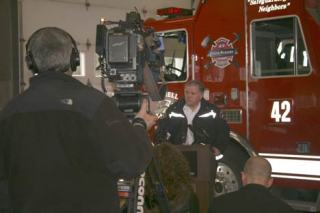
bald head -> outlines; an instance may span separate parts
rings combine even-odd
[[[242,173],[242,177],[243,185],[249,184],[251,183],[263,185],[269,188],[272,184],[273,179],[272,181],[271,175],[272,169],[270,163],[265,159],[264,158],[255,156],[248,159],[245,165],[244,170]]]

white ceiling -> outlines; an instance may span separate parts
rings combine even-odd
[[[155,11],[157,9],[167,7],[173,7],[192,8],[192,6],[195,0],[46,0],[48,1],[65,3],[78,4],[90,5],[89,8],[92,7],[102,7],[118,9],[132,10],[136,7],[138,10],[142,10],[142,9]],[[46,1],[44,0],[37,0],[40,1]]]

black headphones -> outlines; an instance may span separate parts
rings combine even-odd
[[[33,55],[30,49],[29,50],[30,41],[31,41],[33,36],[34,36],[39,32],[46,29],[52,29],[61,31],[69,37],[72,43],[72,49],[70,57],[70,67],[72,71],[76,71],[78,65],[79,67],[80,63],[80,55],[75,41],[71,35],[65,31],[61,29],[54,27],[45,27],[47,28],[42,28],[34,32],[30,37],[26,45],[26,55],[25,59],[28,69],[32,71],[34,73],[38,73],[39,71],[36,63],[35,62]]]

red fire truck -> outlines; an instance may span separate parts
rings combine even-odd
[[[158,11],[163,15],[170,15],[171,18],[160,20],[148,20],[145,24],[155,28],[159,36],[163,39],[166,68],[164,78],[167,83],[169,94],[179,97],[183,95],[183,87],[185,82],[191,79],[201,80],[206,85],[205,98],[218,105],[222,110],[223,116],[228,122],[232,131],[230,132],[231,144],[219,161],[219,165],[215,182],[215,195],[223,194],[238,189],[240,185],[239,173],[245,161],[249,156],[257,154],[268,159],[272,165],[276,187],[290,191],[289,203],[296,208],[311,211],[318,211],[320,207],[320,64],[320,0],[239,0],[235,1],[213,0],[200,0],[199,5],[193,16],[183,17],[174,17],[185,10],[177,8],[169,8]]]

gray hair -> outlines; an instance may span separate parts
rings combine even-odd
[[[192,81],[188,81],[185,85],[185,87],[192,86],[197,86],[199,90],[203,95],[205,88],[205,87],[203,83],[197,80],[190,80]]]
[[[27,44],[27,51],[31,52],[38,71],[38,72],[49,71],[57,71],[64,72],[70,70],[70,59],[72,51],[73,46],[74,46],[72,38],[68,33],[61,29],[54,27],[46,27],[48,28],[43,28],[35,32],[30,38]]]

